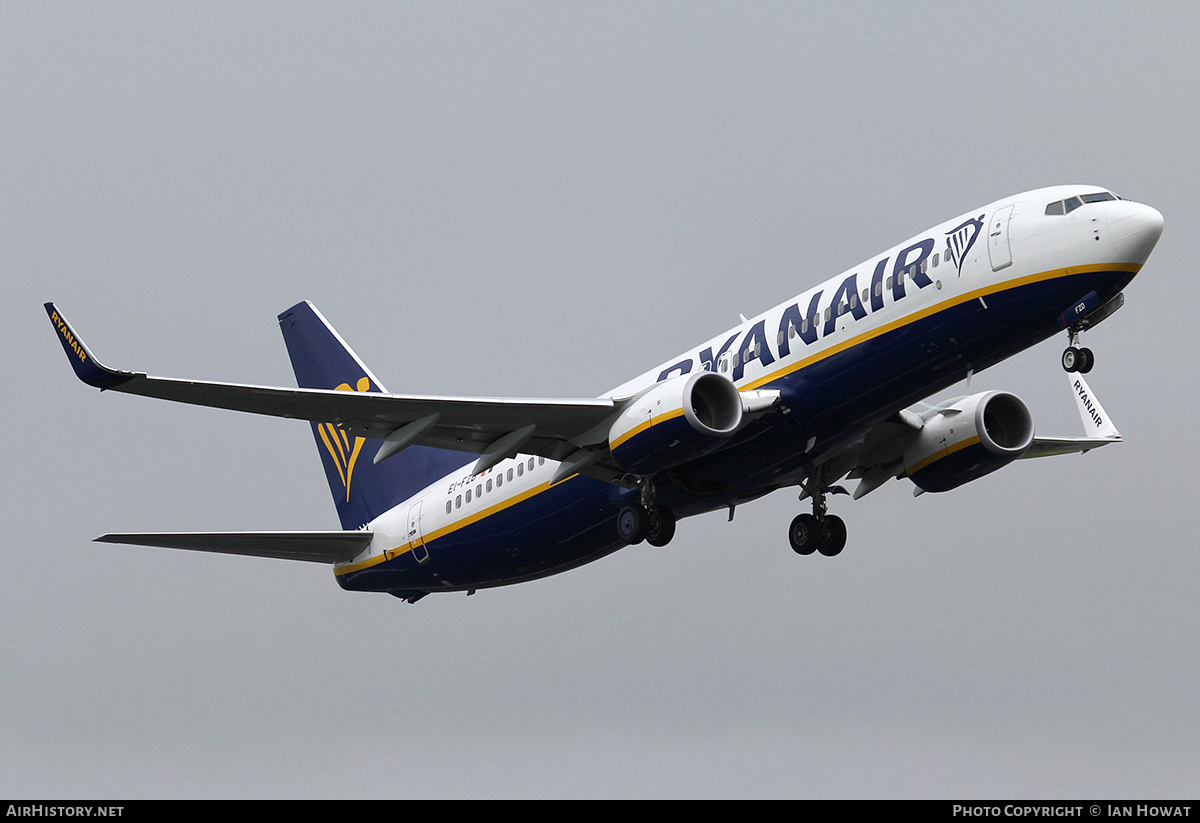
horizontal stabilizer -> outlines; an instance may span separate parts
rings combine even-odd
[[[374,533],[367,530],[349,531],[259,531],[237,532],[175,532],[106,534],[94,539],[99,542],[147,546],[325,563],[333,563],[351,560],[370,544]]]

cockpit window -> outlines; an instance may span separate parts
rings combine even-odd
[[[1084,204],[1121,199],[1120,197],[1110,192],[1097,192],[1069,198],[1048,204],[1045,210],[1045,215],[1060,215],[1067,214]]]

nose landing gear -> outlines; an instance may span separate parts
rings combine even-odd
[[[1085,374],[1091,371],[1095,362],[1094,355],[1089,348],[1077,346],[1080,331],[1073,327],[1069,332],[1069,346],[1063,353],[1061,362],[1064,370],[1070,373],[1078,372]]]
[[[1097,308],[1092,308],[1099,303],[1099,299],[1093,291],[1062,315],[1061,321],[1067,329],[1069,337],[1068,348],[1062,353],[1062,367],[1069,373],[1077,372],[1085,374],[1091,371],[1095,361],[1093,354],[1090,349],[1078,347],[1079,334],[1095,326],[1124,306],[1124,295],[1119,293]]]

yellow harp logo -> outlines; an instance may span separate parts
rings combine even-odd
[[[317,430],[321,439],[331,456],[346,490],[346,500],[349,501],[352,473],[365,439],[361,437],[355,437],[352,444],[346,432],[333,423],[318,424]],[[347,382],[337,386],[335,390],[366,392],[370,390],[370,380],[364,376],[358,380],[354,389]]]

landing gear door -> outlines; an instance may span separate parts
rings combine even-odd
[[[413,556],[419,563],[425,563],[429,558],[429,553],[423,542],[420,522],[421,518],[422,502],[419,500],[410,507],[408,518],[408,524],[407,535]]]
[[[1009,243],[1009,223],[1014,207],[1010,205],[998,209],[991,218],[988,225],[988,247],[990,260],[993,271],[998,271],[1007,267],[1012,264],[1011,250]]]

